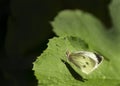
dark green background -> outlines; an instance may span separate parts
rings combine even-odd
[[[61,11],[67,9],[79,9],[88,12],[92,13],[95,16],[101,20],[106,27],[111,27],[112,23],[110,17],[108,7],[110,0],[0,0],[0,86],[37,86],[37,81],[35,78],[34,73],[32,70],[32,66],[33,66],[32,62],[35,61],[36,57],[40,55],[40,54],[47,46],[48,39],[56,35],[52,32],[52,28],[49,21],[53,21],[54,17]]]

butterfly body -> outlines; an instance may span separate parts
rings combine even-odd
[[[81,71],[87,74],[88,74],[94,70],[99,66],[102,61],[103,57],[95,53],[86,51],[76,51],[78,52],[73,52],[71,53],[67,52],[66,54],[69,61],[71,62],[79,68],[81,69]]]

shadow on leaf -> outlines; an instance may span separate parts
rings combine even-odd
[[[82,82],[84,82],[88,79],[85,79],[79,74],[70,66],[68,62],[67,62],[62,59],[61,60],[65,65],[71,74],[74,78],[74,79],[78,80]]]

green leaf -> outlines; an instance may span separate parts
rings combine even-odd
[[[114,85],[118,84],[119,78],[118,74],[116,72],[115,68],[113,68],[114,66],[111,61],[104,60],[100,67],[94,71],[94,72],[89,75],[86,75],[81,72],[80,69],[76,68],[73,64],[68,62],[66,58],[66,50],[70,50],[70,52],[74,51],[78,48],[75,48],[72,44],[72,40],[77,43],[78,42],[79,42],[83,45],[82,47],[78,46],[80,51],[81,50],[85,49],[88,50],[86,46],[86,43],[78,38],[72,37],[58,37],[60,38],[55,38],[51,39],[49,43],[48,42],[48,47],[40,57],[38,57],[38,58],[34,64],[35,75],[36,75],[39,82],[39,86],[80,86],[78,85],[87,86],[102,86],[116,86]],[[74,77],[78,76],[77,77],[77,78]],[[71,72],[72,70],[72,74]]]
[[[112,17],[113,26],[115,26],[113,28],[118,31],[120,32],[120,16],[119,18],[120,12],[120,0],[112,0],[112,2],[109,7],[110,8],[110,12]],[[119,35],[120,35],[120,34],[119,33]]]
[[[68,10],[69,11],[64,11],[62,12],[56,17],[54,22],[52,22],[54,32],[59,36],[67,35],[79,37],[84,40],[88,43],[89,43],[89,46],[98,50],[100,50],[104,52],[105,52],[104,49],[105,47],[108,48],[115,45],[114,44],[115,41],[117,43],[118,43],[118,39],[117,41],[116,36],[112,37],[110,37],[112,33],[113,34],[117,34],[115,33],[110,31],[106,31],[104,26],[102,25],[100,21],[99,21],[94,17],[91,15],[87,13],[82,12],[77,10],[76,11],[72,11]],[[108,51],[111,52],[112,52],[112,50]],[[113,42],[110,41],[113,41],[114,38],[114,42]],[[116,52],[118,50],[114,51]],[[116,47],[114,48],[116,49]]]
[[[120,13],[115,9],[119,8],[117,0],[114,0],[113,4],[110,5],[111,15],[112,13],[113,22],[114,26],[109,30],[105,28],[99,20],[90,14],[77,10],[74,11],[68,10],[60,12],[59,14],[52,23],[53,28],[54,32],[60,37],[55,37],[49,41],[48,46],[48,47],[37,59],[34,63],[34,65],[33,69],[38,80],[39,86],[119,86],[120,84],[120,76],[119,78],[120,73],[120,69],[119,65],[120,59],[120,52],[119,54],[120,48],[120,38],[119,33],[120,35],[120,29],[119,25],[120,19],[118,15],[115,13]],[[66,51],[72,52],[75,51],[81,51],[79,50],[91,51],[96,52],[100,54],[105,57],[104,58],[103,63],[95,70],[91,73],[92,74],[87,75],[81,72],[81,70],[67,60],[66,55]]]

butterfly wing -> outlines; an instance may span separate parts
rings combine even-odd
[[[81,53],[71,53],[69,56],[68,60],[78,67],[79,69],[80,67],[81,71],[87,74],[88,74],[94,70],[96,65],[96,62],[88,56],[85,55]]]

